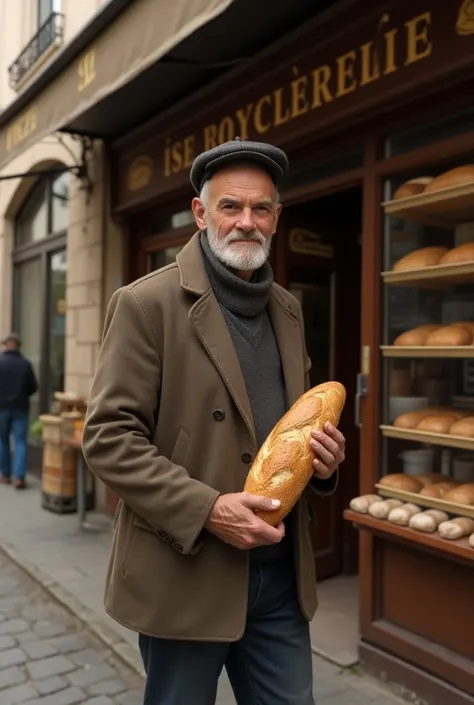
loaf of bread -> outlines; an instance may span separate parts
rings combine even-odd
[[[448,248],[440,246],[430,246],[416,250],[406,255],[396,262],[392,270],[398,272],[419,269],[426,267],[438,265],[441,258],[448,252]]]
[[[377,502],[373,503],[369,508],[369,514],[375,518],[380,519],[386,519],[392,510],[399,507],[403,504],[400,500],[394,499],[390,499],[384,500]]]
[[[451,435],[463,437],[474,438],[474,416],[468,416],[454,422],[451,426],[449,430],[449,434]]]
[[[280,500],[281,504],[277,510],[266,512],[258,512],[259,516],[275,527],[291,510],[301,495],[312,476],[314,455],[310,445],[311,431],[315,428],[323,431],[326,421],[337,427],[346,399],[346,391],[342,384],[331,381],[319,385],[311,389],[301,396],[275,426],[261,446],[249,471],[245,484],[244,491],[257,495]]]
[[[473,341],[473,333],[465,326],[457,325],[451,325],[449,326],[443,326],[429,334],[426,340],[426,346],[460,346],[471,345]]]
[[[443,413],[443,410],[438,409],[431,407],[427,408],[403,413],[396,418],[394,422],[395,427],[407,429],[415,429],[420,422],[427,417],[439,413]]]
[[[421,483],[423,487],[433,486],[433,485],[441,483],[445,481],[445,476],[440,473],[433,473],[426,475],[417,475],[417,480]]]
[[[474,243],[469,242],[458,246],[448,251],[440,260],[439,264],[454,264],[474,261]]]
[[[460,485],[450,490],[444,495],[443,499],[448,502],[468,506],[474,506],[474,483],[469,483]]]
[[[451,490],[458,486],[458,483],[451,481],[444,481],[430,486],[426,486],[420,491],[420,495],[426,497],[439,499],[443,499],[446,494]]]
[[[368,495],[364,495],[354,498],[350,502],[350,507],[352,511],[362,514],[367,514],[369,507],[375,502],[383,500],[380,496],[376,495]]]
[[[468,321],[461,321],[459,322],[455,322],[451,324],[450,323],[450,327],[458,327],[463,328],[472,333],[474,339],[474,322]]]
[[[410,519],[414,516],[422,511],[420,507],[411,503],[406,503],[399,507],[392,509],[388,516],[388,522],[401,526],[408,526]]]
[[[453,540],[459,539],[470,535],[474,530],[474,522],[472,519],[464,517],[458,517],[439,524],[439,533],[442,538]]]
[[[424,191],[426,187],[433,179],[433,177],[420,177],[411,179],[402,184],[395,192],[392,199],[396,200],[413,196],[418,195]]]
[[[414,514],[409,521],[409,527],[415,530],[425,533],[434,533],[440,524],[448,520],[448,514],[439,510],[433,509]]]
[[[383,486],[393,489],[416,493],[420,492],[423,486],[421,482],[415,477],[408,476],[402,473],[394,473],[382,477],[379,482]]]
[[[469,544],[473,549],[474,547],[474,532],[469,538]]]
[[[425,345],[428,338],[432,333],[438,330],[441,326],[437,324],[426,324],[415,328],[399,335],[394,342],[394,346],[421,346]]]
[[[416,430],[426,432],[438,434],[448,434],[451,427],[456,420],[455,416],[444,412],[443,414],[431,415],[424,418],[420,421],[416,427]]]
[[[429,193],[474,182],[474,165],[465,165],[450,170],[433,179],[425,188],[424,193]]]

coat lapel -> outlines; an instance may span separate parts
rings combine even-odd
[[[280,354],[289,407],[304,393],[304,358],[301,333],[296,315],[275,287],[273,286],[269,303],[269,313],[275,334]]]

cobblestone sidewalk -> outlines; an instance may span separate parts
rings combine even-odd
[[[43,590],[0,552],[0,705],[83,705],[142,705],[142,679],[122,664],[98,642],[64,609],[51,600]]]

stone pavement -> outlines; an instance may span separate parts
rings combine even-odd
[[[58,516],[41,509],[38,482],[32,479],[31,489],[20,493],[9,487],[0,487],[0,544],[15,565],[0,552],[0,705],[23,703],[30,705],[73,705],[78,702],[93,705],[142,705],[141,665],[135,635],[106,617],[103,611],[103,588],[111,541],[110,520],[91,515],[91,522],[101,522],[102,530],[98,533],[79,530],[76,515]],[[389,687],[356,669],[342,669],[314,655],[314,692],[318,705],[402,705],[407,702],[397,697]],[[225,674],[220,681],[217,705],[236,705]],[[54,686],[59,692],[42,692],[41,688]],[[27,576],[17,565],[26,569]]]

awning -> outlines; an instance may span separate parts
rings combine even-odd
[[[84,113],[107,96],[116,92],[144,71],[190,35],[226,10],[234,0],[134,0],[121,13],[81,54],[67,66],[35,97],[25,105],[21,95],[0,116],[0,169],[37,141],[67,124],[73,123],[76,117]]]

